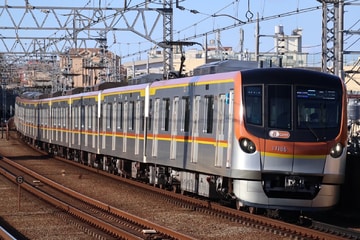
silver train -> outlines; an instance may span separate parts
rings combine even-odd
[[[17,98],[15,116],[16,129],[27,141],[44,149],[50,153],[68,158],[119,175],[145,180],[152,184],[184,193],[189,192],[213,199],[233,201],[237,207],[302,210],[322,210],[332,208],[338,202],[341,185],[344,181],[347,135],[346,92],[342,80],[337,77],[319,72],[297,69],[268,68],[230,72],[182,78],[130,86],[125,86],[49,97]]]

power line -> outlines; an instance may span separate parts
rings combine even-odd
[[[238,23],[237,23],[220,28],[215,29],[205,32],[184,38],[178,40],[182,41],[188,41],[196,39],[200,37],[203,37],[221,31],[229,30],[240,26],[252,24],[256,23],[257,19],[253,19],[246,22],[241,21],[240,19]],[[273,16],[263,17],[259,18],[259,22],[262,22],[271,20],[290,16],[314,11],[322,9],[321,8],[321,6],[314,6],[316,7],[312,7],[301,9],[299,9],[292,11],[280,14],[272,15]],[[210,16],[204,19],[203,19],[192,25],[183,29],[187,29],[212,17],[215,17],[210,15]],[[128,58],[126,57],[136,56],[139,52],[134,52],[136,53],[126,54],[128,55],[123,55],[122,58]],[[142,51],[141,51],[141,53],[145,53],[151,49],[147,49]],[[176,32],[180,34],[181,31]]]

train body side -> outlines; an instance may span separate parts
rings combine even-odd
[[[151,107],[150,113],[151,129],[148,130],[148,140],[147,144],[146,155],[148,162],[169,166],[180,169],[184,169],[196,172],[200,172],[230,177],[231,153],[228,143],[231,138],[231,133],[233,105],[234,77],[239,76],[238,72],[230,74],[215,75],[187,78],[165,82],[155,82],[150,87],[150,99]]]
[[[73,159],[87,159],[87,163],[105,170],[116,166],[120,175],[130,170],[124,166],[130,164],[131,177],[148,178],[150,183],[162,183],[172,186],[179,184],[182,191],[187,191],[208,197],[229,196],[236,199],[238,207],[245,206],[292,209],[325,209],[333,207],[338,202],[340,186],[344,180],[346,149],[346,90],[341,80],[334,76],[310,71],[291,69],[259,69],[191,77],[115,88],[54,98],[35,100],[17,99],[16,120],[17,129],[26,137],[49,145],[49,150],[61,151]],[[320,109],[323,127],[308,117]],[[287,109],[291,111],[284,117],[281,112]],[[333,118],[329,113],[336,113]]]

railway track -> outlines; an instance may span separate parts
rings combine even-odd
[[[89,167],[80,164],[72,161],[57,157],[58,160],[67,162],[74,165],[78,166],[116,180],[118,180],[134,186],[148,190],[150,192],[158,194],[158,196],[176,205],[180,205],[183,207],[208,214],[220,218],[250,226],[284,236],[289,236],[297,238],[312,239],[360,239],[360,232],[349,229],[339,227],[317,221],[313,221],[310,219],[305,219],[312,224],[310,224],[306,227],[292,224],[263,216],[240,211],[215,203],[203,199],[199,199],[179,194],[136,181],[125,178],[119,178],[118,176]]]
[[[212,217],[219,219],[219,221],[226,221],[233,222],[242,226],[246,226],[258,229],[258,231],[270,232],[278,236],[282,239],[286,238],[313,239],[359,239],[355,232],[337,228],[329,225],[325,227],[313,227],[313,229],[284,222],[257,215],[239,211],[217,204],[187,196],[168,191],[146,184],[110,174],[91,167],[85,166],[76,162],[56,157],[59,160],[67,164],[75,165],[76,168],[81,168],[87,171],[91,171],[95,174],[100,174],[124,183],[129,184],[135,188],[139,189],[141,188],[148,192],[149,195],[153,195],[160,199],[160,198],[169,203],[175,205],[188,209],[193,212],[199,212]],[[98,209],[102,209],[106,212],[111,212],[115,211],[115,208],[109,207],[109,204],[104,204],[98,201],[88,200],[92,203],[91,211],[98,211]],[[30,182],[33,188],[45,188],[42,186],[33,186],[40,184],[38,183],[44,184],[47,180],[33,171],[24,169],[24,171],[29,171],[34,173],[32,181],[30,177]],[[141,230],[142,234],[145,232],[152,232],[153,228],[147,227]],[[13,158],[13,160],[19,160],[19,158]],[[13,177],[12,181],[17,180]],[[142,231],[145,229],[150,231]]]
[[[1,170],[1,174],[5,176],[10,180],[14,182],[18,182],[22,188],[28,191],[42,199],[61,209],[68,214],[77,218],[101,231],[96,231],[97,234],[107,239],[191,239],[193,238],[147,221],[110,206],[78,193],[36,173],[4,157],[0,162]]]

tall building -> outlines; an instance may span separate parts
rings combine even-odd
[[[60,61],[61,77],[57,87],[59,90],[63,90],[76,87],[89,87],[104,82],[121,82],[125,80],[124,69],[121,68],[121,64],[120,57],[113,53],[103,48],[79,48],[77,49],[70,49],[60,56]]]

